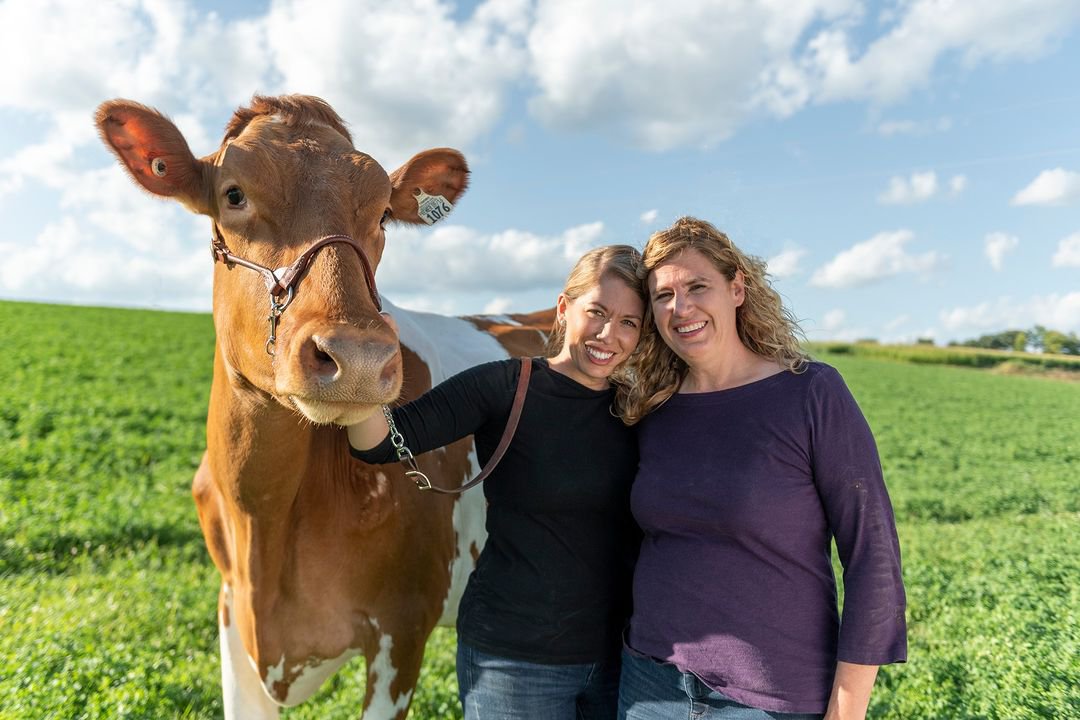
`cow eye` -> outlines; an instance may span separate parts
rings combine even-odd
[[[225,195],[230,207],[237,208],[241,207],[246,203],[246,198],[242,190],[239,187],[233,186],[226,190]]]
[[[386,222],[390,219],[391,215],[391,211],[388,207],[384,212],[380,221],[380,226],[384,226]]]

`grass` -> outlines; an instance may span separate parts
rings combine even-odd
[[[820,356],[842,372],[875,432],[898,522],[909,608],[909,663],[883,668],[871,703],[871,718],[1045,718],[1080,717],[1080,417],[1080,385],[1037,378],[998,375],[956,367],[877,360],[843,354]]]
[[[0,720],[51,718],[206,718],[221,717],[215,613],[217,576],[205,552],[189,492],[191,477],[202,453],[214,334],[209,316],[0,302],[0,543]],[[817,350],[843,373],[875,431],[898,521],[909,604],[909,663],[883,668],[871,703],[871,718],[1080,718],[1080,395],[1080,385],[1033,377],[999,375],[956,367]],[[460,718],[453,670],[454,632],[440,628],[429,642],[412,718]],[[285,718],[356,718],[363,696],[363,663],[355,660],[306,704],[284,713]]]
[[[959,346],[939,347],[932,345],[885,345],[874,342],[826,342],[807,344],[812,353],[832,355],[852,355],[861,357],[897,360],[911,363],[983,368],[996,368],[1019,373],[1029,372],[1055,373],[1060,377],[1076,374],[1071,378],[1080,380],[1080,356],[1044,353],[1033,353],[975,348]]]

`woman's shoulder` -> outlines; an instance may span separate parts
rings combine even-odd
[[[804,364],[797,374],[803,376],[808,384],[815,386],[828,387],[846,386],[843,378],[839,371],[833,366],[823,362],[815,360],[810,360]]]
[[[817,360],[809,360],[793,370],[785,370],[782,374],[786,379],[785,383],[788,391],[795,389],[800,397],[811,397],[828,396],[839,390],[847,391],[846,383],[838,370],[831,365]]]
[[[796,375],[801,376],[808,381],[812,381],[818,378],[828,380],[840,378],[839,372],[832,366],[824,362],[817,360],[808,360],[791,373]]]
[[[485,379],[491,382],[498,383],[509,380],[516,382],[522,366],[522,358],[512,357],[480,363],[463,372],[477,379]],[[529,359],[533,361],[535,368],[535,360]]]
[[[521,369],[521,360],[516,357],[485,362],[468,368],[442,382],[439,387],[450,393],[463,393],[467,396],[492,397],[501,397],[508,389],[512,391],[516,386]]]

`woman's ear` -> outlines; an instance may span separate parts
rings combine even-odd
[[[556,320],[559,325],[565,325],[566,320],[565,315],[569,300],[564,294],[560,294],[556,304]]]
[[[736,307],[742,306],[745,300],[745,278],[742,270],[740,268],[730,283],[730,287]]]

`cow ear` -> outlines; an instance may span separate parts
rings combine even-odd
[[[103,142],[117,157],[133,179],[145,189],[155,195],[176,199],[196,213],[210,214],[206,164],[193,156],[183,136],[173,123],[156,110],[132,101],[119,99],[102,103],[95,115],[95,122]]]
[[[390,203],[394,220],[416,224],[420,223],[431,224],[446,216],[460,196],[465,192],[468,182],[469,171],[464,156],[456,150],[445,148],[424,151],[416,155],[391,174],[392,191]]]

